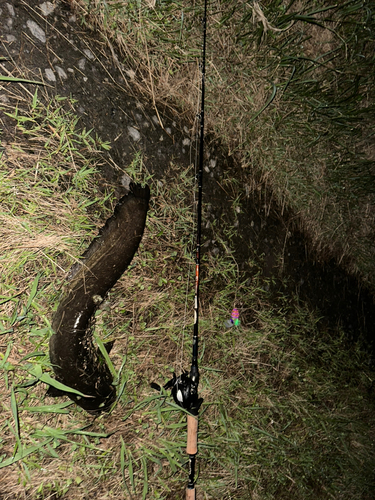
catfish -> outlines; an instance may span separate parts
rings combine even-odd
[[[149,187],[131,183],[129,194],[122,197],[115,208],[114,213],[100,230],[98,236],[91,243],[78,262],[74,264],[69,273],[64,293],[52,321],[52,328],[54,332],[49,341],[49,353],[56,380],[80,392],[83,396],[70,392],[65,393],[78,405],[90,413],[98,413],[109,410],[116,399],[116,390],[113,384],[113,378],[108,366],[98,348],[93,345],[93,318],[96,310],[108,292],[115,284],[130,264],[139,246],[144,231],[150,196]],[[50,388],[49,395],[56,396],[59,391]]]

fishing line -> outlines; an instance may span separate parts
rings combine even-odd
[[[180,338],[180,344],[179,348],[176,352],[176,368],[178,367],[181,372],[183,369],[183,361],[184,343],[187,320],[188,299],[188,295],[190,287],[191,279],[191,275],[192,269],[191,271],[192,263],[190,258],[189,260],[189,264],[187,276],[187,280],[185,294],[185,299],[184,310],[182,330]],[[195,203],[195,196],[194,201]]]
[[[192,204],[194,215],[196,215],[196,211],[197,203],[196,197],[198,176],[199,146],[200,136],[199,123],[200,115],[199,111],[201,102],[200,98],[201,92],[200,63],[197,64],[198,77],[199,81],[197,86],[198,90],[196,113],[193,126],[194,142],[190,147],[190,163],[194,169],[194,188],[192,191]],[[180,371],[183,371],[183,362],[184,352],[185,336],[187,321],[188,299],[191,281],[192,269],[192,261],[190,257],[189,260],[185,295],[185,299],[183,321],[179,348],[176,352],[176,359],[175,366],[179,368]],[[189,240],[189,254],[194,255],[194,236],[196,233],[196,216],[195,216],[192,222],[192,237],[190,242]],[[192,151],[194,151],[194,160],[193,156]]]

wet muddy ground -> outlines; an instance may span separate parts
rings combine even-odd
[[[77,102],[76,108],[84,126],[95,131],[103,140],[111,143],[110,157],[124,171],[137,152],[142,152],[146,168],[158,178],[163,178],[170,162],[177,162],[182,168],[191,164],[194,154],[190,125],[170,109],[155,108],[141,96],[137,96],[131,84],[131,68],[118,68],[99,34],[86,32],[79,24],[68,3],[59,1],[53,3],[36,0],[0,0],[0,58],[8,58],[1,62],[0,74],[23,76],[46,82],[49,95],[72,96]],[[236,229],[235,256],[241,270],[251,279],[253,270],[247,265],[256,252],[263,273],[267,278],[275,277],[275,296],[282,285],[283,291],[297,292],[300,299],[319,311],[325,324],[334,326],[339,322],[352,340],[361,335],[370,342],[375,338],[375,310],[373,297],[356,279],[348,275],[333,261],[323,262],[310,247],[308,239],[295,227],[293,214],[283,213],[262,188],[247,195],[247,174],[215,143],[208,138],[206,149],[207,159],[205,172],[204,197],[207,222],[221,219],[232,220]],[[233,214],[231,194],[222,185],[223,176],[238,178],[243,186],[238,215]],[[14,133],[14,123],[0,111],[0,125],[3,145]],[[102,173],[105,179],[118,187],[119,197],[123,190],[119,171],[108,168]],[[219,252],[224,250],[215,244],[215,239],[208,228],[204,236],[209,251]],[[281,284],[284,278],[289,278],[287,287]],[[0,100],[7,100],[6,96],[0,96]],[[370,353],[369,361],[375,356]],[[34,86],[28,86],[33,93]]]

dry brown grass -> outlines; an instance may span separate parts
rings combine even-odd
[[[375,283],[374,256],[370,239],[375,227],[373,194],[351,196],[349,181],[346,195],[338,194],[332,180],[331,158],[336,154],[337,146],[324,139],[325,134],[331,134],[329,121],[323,122],[321,130],[310,134],[311,111],[305,103],[315,98],[313,94],[304,96],[304,89],[296,91],[288,83],[300,61],[315,61],[313,69],[306,73],[306,80],[317,80],[321,93],[339,94],[341,65],[352,50],[343,41],[340,20],[341,10],[345,12],[345,5],[326,11],[323,4],[313,8],[308,2],[293,2],[289,12],[303,18],[285,23],[281,29],[276,26],[277,18],[272,1],[261,3],[227,2],[210,2],[208,25],[206,126],[243,167],[250,185],[265,184],[281,206],[291,208],[299,225],[306,234],[322,260],[335,258],[350,271],[370,284]],[[188,2],[163,8],[150,2],[141,2],[139,10],[123,9],[111,1],[105,9],[99,0],[90,1],[90,10],[84,0],[73,0],[72,7],[109,42],[113,54],[117,49],[116,61],[121,70],[127,71],[129,85],[148,98],[156,108],[161,104],[176,108],[193,124],[198,109],[200,77],[197,65],[202,35],[199,20],[201,6],[195,5],[195,13]],[[373,157],[373,142],[368,129],[365,139],[355,139],[358,151],[369,159]],[[272,82],[279,88],[271,104],[258,116],[272,95]],[[372,89],[360,88],[370,98],[357,106],[370,106]],[[359,22],[362,11],[344,20]],[[183,14],[184,24],[182,30],[177,32]],[[323,139],[315,141],[320,132]],[[285,45],[284,53],[278,48]],[[332,77],[336,72],[337,84]]]

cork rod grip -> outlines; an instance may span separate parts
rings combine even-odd
[[[198,432],[198,420],[195,416],[188,415],[187,418],[187,446],[186,450],[187,454],[191,455],[195,455],[196,454],[198,450],[197,446]]]
[[[186,491],[186,500],[195,500],[196,496],[195,495],[195,488],[191,489],[187,488]]]

